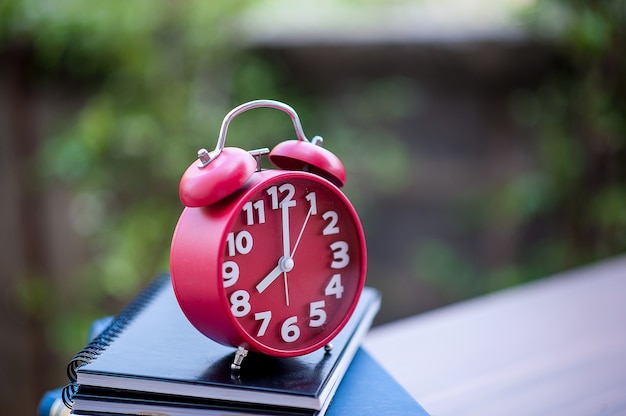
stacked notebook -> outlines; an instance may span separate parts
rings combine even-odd
[[[248,354],[240,373],[229,370],[236,349],[213,342],[197,331],[187,320],[177,304],[168,274],[158,278],[75,357],[68,366],[69,385],[63,390],[63,400],[73,407],[73,414],[80,415],[156,414],[161,415],[277,415],[407,414],[426,415],[425,411],[359,346],[380,306],[380,296],[375,289],[365,288],[355,311],[348,324],[333,341],[333,351],[326,352],[322,349],[300,357],[278,358],[252,353]]]

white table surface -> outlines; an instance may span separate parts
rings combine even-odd
[[[407,390],[423,407],[433,415],[626,415],[626,255],[531,283],[480,297],[374,328],[368,335],[363,345]]]

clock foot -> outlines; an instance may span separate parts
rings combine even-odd
[[[330,343],[329,343],[324,346],[324,349],[327,353],[332,351],[333,347],[334,346]]]
[[[232,363],[231,364],[231,370],[234,371],[238,371],[241,369],[241,365],[244,359],[247,355],[248,354],[248,350],[246,348],[239,346],[235,354],[235,356]]]

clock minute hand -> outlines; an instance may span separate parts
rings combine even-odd
[[[294,263],[289,252],[290,241],[289,230],[289,211],[288,213],[289,206],[286,204],[282,204],[282,217],[283,249],[284,255],[280,258],[276,267],[270,271],[268,275],[263,278],[256,286],[257,291],[261,293],[267,289],[280,275],[282,273],[290,272],[294,268]]]
[[[279,261],[278,265],[283,271],[286,305],[290,306],[287,273],[293,269],[294,263],[290,254],[290,235],[289,212],[289,204],[284,199],[281,204],[282,212],[282,223],[283,245],[283,257]]]
[[[283,251],[283,259],[290,259],[290,238],[289,215],[289,206],[283,202],[281,206],[282,208],[282,229]]]

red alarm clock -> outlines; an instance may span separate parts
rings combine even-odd
[[[190,322],[203,334],[219,343],[239,347],[232,369],[238,369],[248,350],[279,357],[294,357],[327,346],[347,322],[356,306],[365,282],[366,268],[366,248],[364,234],[356,210],[339,188],[345,183],[345,170],[338,157],[322,147],[320,136],[309,141],[304,134],[297,113],[288,105],[272,100],[256,100],[235,108],[224,118],[215,150],[210,153],[203,149],[198,152],[199,159],[186,170],[180,184],[180,197],[185,206],[173,235],[170,263],[172,282],[179,305]],[[282,110],[292,118],[298,139],[281,142],[270,152],[266,149],[247,152],[242,149],[224,146],[229,123],[240,113],[259,106]],[[269,152],[269,161],[279,169],[260,169],[260,157]]]

